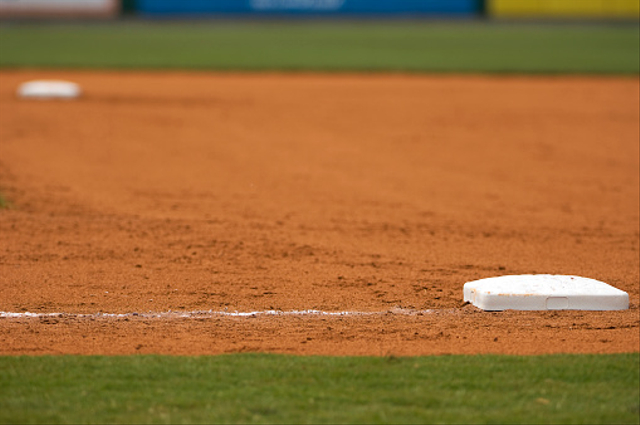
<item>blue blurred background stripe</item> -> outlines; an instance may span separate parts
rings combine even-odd
[[[482,0],[213,0],[137,0],[137,11],[142,15],[153,16],[194,15],[198,14],[225,15],[289,15],[293,14],[314,15],[382,15],[423,14],[469,16],[481,13]]]

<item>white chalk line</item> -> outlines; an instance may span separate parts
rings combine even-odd
[[[144,312],[110,313],[99,312],[95,313],[67,313],[61,312],[43,313],[21,312],[10,312],[0,311],[0,318],[137,318],[167,318],[171,319],[182,318],[200,318],[229,317],[248,318],[262,316],[328,316],[333,317],[356,316],[377,316],[389,314],[406,315],[429,314],[436,310],[420,310],[395,308],[390,310],[380,311],[342,311],[332,312],[317,310],[291,310],[287,311],[279,310],[268,310],[241,312],[242,311],[223,311],[209,310],[187,311]]]
[[[0,318],[16,318],[20,319],[29,318],[34,318],[38,319],[47,318],[70,318],[87,319],[114,318],[119,319],[123,318],[170,319],[207,318],[222,317],[227,317],[248,318],[262,316],[321,316],[338,317],[361,316],[377,316],[390,314],[403,315],[431,314],[436,310],[419,310],[395,308],[390,310],[369,312],[361,311],[344,311],[332,312],[317,310],[291,310],[287,311],[277,310],[268,310],[241,312],[242,311],[217,311],[213,310],[191,311],[142,312],[114,313],[105,313],[101,312],[93,313],[64,313],[60,312],[46,313],[18,312],[10,312],[0,311]]]

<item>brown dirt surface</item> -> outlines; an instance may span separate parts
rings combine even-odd
[[[0,354],[125,354],[134,353],[199,354],[258,351],[304,354],[406,355],[472,353],[639,352],[640,245],[639,79],[618,77],[523,77],[192,73],[0,70],[0,191],[12,206],[0,211],[0,312],[64,313],[50,316],[0,318]],[[572,274],[601,280],[630,293],[631,307],[626,311],[484,312],[461,302],[464,282],[499,275],[528,273]],[[73,101],[19,100],[14,93],[21,81],[56,78],[75,81],[84,88],[84,97]],[[188,317],[153,317],[153,313],[173,311],[260,311],[270,309],[368,312],[374,314],[342,316],[307,315],[235,317],[212,314]],[[120,317],[94,313],[138,313]]]

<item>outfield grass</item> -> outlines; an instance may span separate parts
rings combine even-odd
[[[637,74],[640,70],[640,33],[638,24],[603,25],[593,24],[576,25],[526,24],[517,25],[497,24],[470,21],[436,22],[239,22],[124,22],[94,25],[0,25],[0,67],[127,68],[153,68],[234,70],[315,71],[364,71],[494,73],[600,73]]]
[[[639,393],[640,376],[639,354],[613,355],[496,356],[448,356],[393,358],[385,357],[306,357],[254,354],[201,357],[139,356],[113,357],[51,356],[39,357],[0,357],[0,423],[402,423],[638,423],[640,414]]]

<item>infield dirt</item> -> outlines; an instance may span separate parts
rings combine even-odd
[[[204,354],[245,351],[266,351],[305,354],[401,355],[467,353],[639,352],[640,245],[639,79],[628,77],[533,77],[182,73],[176,72],[0,71],[0,191],[13,207],[0,211],[0,312],[69,312],[63,317],[0,318],[0,354],[41,354],[52,353],[123,354],[135,353]],[[617,312],[483,312],[462,303],[462,285],[470,279],[524,273],[574,274],[601,280],[630,293],[631,309]],[[214,311],[301,310],[388,312],[380,315],[336,317],[312,316],[170,318],[78,318],[72,314],[214,310]],[[60,78],[80,83],[86,94],[76,101],[19,100],[14,93],[21,81]]]

